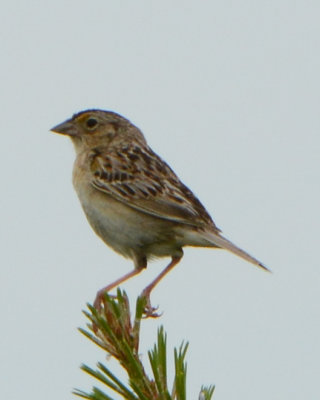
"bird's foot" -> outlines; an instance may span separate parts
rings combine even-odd
[[[114,298],[118,298],[116,297],[118,296],[109,294],[107,290],[103,289],[98,291],[95,299],[93,305],[96,310],[100,312],[102,310],[102,306],[105,302],[105,295],[107,292],[109,297],[116,299]]]
[[[105,312],[106,308],[106,304],[107,304],[105,300],[105,295],[108,294],[108,296],[114,299],[118,298],[117,297],[116,295],[112,295],[107,292],[109,291],[105,289],[107,288],[104,288],[98,291],[95,299],[93,305],[100,315],[102,315],[102,312]],[[96,324],[94,323],[93,323],[92,327],[95,334],[97,335],[97,334],[99,330]]]
[[[98,292],[97,294],[93,304],[94,308],[98,311],[101,311],[102,307],[102,294],[101,296]]]
[[[144,297],[146,301],[146,304],[144,310],[144,314],[143,318],[157,318],[162,316],[162,313],[158,313],[155,311],[157,311],[159,307],[154,307],[151,305],[150,296],[150,292],[146,289],[142,291],[141,297]]]

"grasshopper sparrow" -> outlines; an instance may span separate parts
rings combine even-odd
[[[87,218],[93,229],[102,240],[117,252],[133,260],[135,269],[98,291],[94,304],[96,308],[100,308],[103,294],[130,278],[138,274],[146,267],[149,260],[158,257],[171,257],[171,263],[145,288],[143,293],[147,299],[147,316],[155,315],[149,299],[150,292],[156,285],[183,257],[183,246],[212,247],[226,249],[257,266],[267,269],[262,263],[224,238],[205,208],[190,190],[183,184],[172,170],[148,145],[142,132],[128,120],[113,112],[98,110],[88,110],[76,114],[70,119],[52,128],[53,132],[68,135],[74,144],[76,155],[73,171],[73,183]]]

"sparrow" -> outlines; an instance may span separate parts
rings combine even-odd
[[[64,122],[52,128],[53,132],[69,136],[73,143],[76,154],[73,170],[73,184],[89,223],[97,235],[116,252],[133,261],[134,268],[123,276],[98,291],[94,303],[97,309],[101,308],[104,294],[136,275],[146,268],[149,260],[162,257],[171,257],[171,261],[166,267],[143,291],[146,301],[146,316],[156,316],[155,309],[151,306],[150,293],[163,277],[177,265],[182,258],[184,246],[207,247],[226,250],[265,270],[269,270],[266,266],[224,237],[203,205],[187,186],[183,184],[171,168],[148,145],[142,131],[127,119],[114,112],[94,109],[79,112]]]

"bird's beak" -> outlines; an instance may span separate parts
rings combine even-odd
[[[77,136],[78,134],[78,132],[75,125],[69,120],[68,120],[64,122],[60,124],[59,124],[52,128],[50,130],[53,132],[70,136]]]

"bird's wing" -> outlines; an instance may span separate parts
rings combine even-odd
[[[121,148],[104,150],[95,149],[91,158],[92,185],[97,189],[111,196],[124,204],[147,214],[171,221],[198,227],[210,227],[217,231],[219,231],[204,207],[188,188],[184,185],[166,163],[157,156],[150,148],[137,146],[133,144]]]

